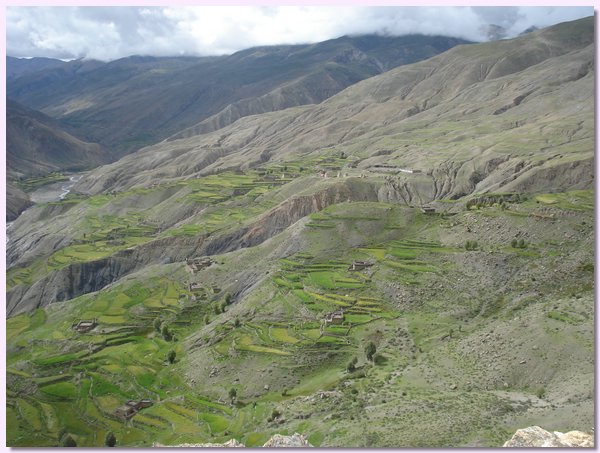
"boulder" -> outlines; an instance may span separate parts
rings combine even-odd
[[[295,433],[291,436],[287,436],[276,434],[269,439],[262,447],[280,448],[285,447],[299,448],[308,447],[313,447],[306,439],[302,434]]]
[[[579,431],[571,431],[566,433],[556,432],[551,433],[537,426],[533,426],[517,430],[513,437],[502,446],[505,447],[517,447],[515,448],[532,447],[594,447],[594,439],[593,435]]]

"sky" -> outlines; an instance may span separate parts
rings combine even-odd
[[[485,41],[486,37],[482,30],[489,24],[499,25],[507,29],[508,37],[515,36],[532,25],[540,27],[593,15],[593,7],[526,6],[419,7],[397,6],[256,6],[100,7],[83,6],[26,7],[9,6],[6,10],[6,37],[7,55],[19,57],[48,57],[64,59],[84,58],[108,61],[132,55],[172,56],[183,55],[222,55],[258,45],[295,44],[318,42],[342,36],[373,33],[395,35],[414,33],[446,35],[476,41]]]

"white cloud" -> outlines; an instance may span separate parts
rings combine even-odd
[[[379,33],[397,35],[412,33],[437,34],[464,38],[477,41],[485,39],[481,34],[481,26],[492,23],[503,26],[514,36],[531,25],[541,27],[594,14],[591,7],[461,7],[275,6],[262,7],[252,6],[126,7],[13,7],[7,7],[7,54],[17,56],[45,56],[59,58],[90,58],[109,60],[130,55],[205,55],[228,54],[251,46],[316,42],[349,34]]]

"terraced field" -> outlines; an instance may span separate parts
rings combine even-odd
[[[274,433],[305,432],[314,445],[354,444],[359,445],[417,445],[423,435],[414,434],[419,419],[435,426],[440,445],[447,445],[470,436],[485,445],[496,445],[532,406],[516,406],[495,390],[536,395],[540,387],[518,377],[502,377],[507,383],[487,381],[479,363],[458,352],[496,323],[510,323],[517,314],[545,328],[558,351],[571,330],[585,328],[592,318],[583,305],[592,286],[546,280],[532,262],[555,263],[565,254],[551,229],[537,229],[520,249],[510,239],[532,222],[551,222],[569,233],[580,231],[590,212],[590,192],[543,194],[516,202],[484,204],[449,215],[425,215],[412,208],[373,202],[342,202],[315,213],[293,234],[302,248],[276,260],[254,261],[255,252],[268,257],[291,232],[259,246],[220,256],[215,264],[194,275],[186,271],[184,263],[165,264],[99,291],[7,320],[8,362],[7,424],[10,445],[56,445],[65,431],[81,446],[101,446],[108,431],[114,432],[120,445],[136,446],[235,439],[258,446]],[[94,257],[104,240],[144,241],[163,236],[225,230],[251,220],[274,205],[279,190],[289,190],[288,185],[244,187],[244,195],[231,195],[237,186],[252,183],[254,176],[232,174],[225,191],[228,201],[187,200],[203,206],[197,222],[164,230],[151,223],[152,207],[129,215],[102,215],[89,206],[108,207],[119,201],[90,198],[79,201],[91,214],[84,218],[86,236],[98,247],[88,250],[71,245],[50,256],[43,264],[51,268]],[[464,290],[463,279],[486,281],[486,271],[511,266],[505,273],[513,288],[490,286],[486,292]],[[129,399],[149,398],[155,403],[126,422],[115,416],[115,409]],[[523,297],[523,275],[568,301],[557,305],[552,298]],[[593,264],[587,263],[584,243],[574,240],[565,246],[576,250],[581,282],[588,281]],[[235,286],[252,267],[266,276],[242,298]],[[370,428],[357,438],[357,428],[376,421],[384,426],[400,423],[406,435],[391,438],[388,431]],[[99,325],[87,333],[76,333],[71,325],[83,319],[96,319]],[[41,271],[38,264],[11,273],[11,279],[30,279]],[[501,425],[477,421],[491,417],[499,407],[510,416]],[[486,228],[506,228],[505,236],[486,241]],[[466,229],[471,230],[479,245],[473,250],[465,248]],[[328,314],[343,309],[343,318],[339,324],[325,322]],[[371,361],[366,357],[364,346],[372,341],[378,349]],[[244,208],[242,201],[251,194],[262,202]],[[351,271],[352,262],[368,262],[366,269]],[[545,367],[549,358],[527,356]],[[175,363],[168,363],[167,352],[175,351]],[[535,216],[550,209],[554,218]],[[189,282],[199,283],[201,288],[190,291]],[[408,410],[421,414],[418,418],[405,416]],[[456,421],[442,422],[451,411]],[[139,190],[151,195],[159,188]],[[230,389],[238,391],[232,400],[228,395]]]

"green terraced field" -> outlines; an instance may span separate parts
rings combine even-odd
[[[194,277],[205,287],[194,301],[187,289],[190,277],[181,263],[168,265],[165,270],[62,303],[7,320],[8,362],[9,380],[20,383],[7,395],[10,445],[25,445],[33,438],[40,445],[57,445],[60,431],[70,432],[80,446],[101,446],[108,430],[115,433],[120,445],[147,446],[155,441],[166,443],[225,441],[232,437],[256,446],[274,433],[299,431],[310,434],[316,445],[352,437],[351,428],[335,428],[340,416],[322,422],[317,418],[303,418],[317,406],[330,415],[343,411],[362,424],[359,403],[383,407],[391,415],[390,400],[403,407],[428,407],[433,420],[440,421],[445,409],[430,406],[455,401],[446,395],[435,400],[431,377],[420,374],[423,367],[443,381],[449,364],[434,355],[438,348],[453,345],[463,336],[464,312],[480,313],[481,319],[493,319],[509,309],[512,316],[532,304],[487,303],[484,307],[460,298],[454,290],[426,299],[393,300],[386,286],[388,282],[426,292],[431,279],[441,275],[451,281],[464,277],[455,262],[466,253],[461,242],[442,236],[450,221],[441,217],[427,218],[408,208],[376,203],[336,203],[313,215],[302,232],[310,247],[258,268],[270,271],[244,302],[221,307],[233,275],[256,264],[241,251]],[[248,224],[275,205],[271,198],[286,187],[266,185],[257,172],[241,175],[231,173],[173,184],[169,191],[189,190],[180,202],[206,205],[193,222],[161,231],[147,223],[144,209],[123,216],[96,212],[128,197],[150,197],[161,188],[137,190],[122,194],[81,198],[90,213],[82,219],[87,242],[70,245],[24,268],[10,269],[8,282],[13,287],[70,264],[98,259],[130,246],[165,238],[231,231]],[[543,194],[519,204],[520,209],[537,209],[540,205],[587,211],[591,199],[586,191],[566,194]],[[532,244],[521,251],[504,244],[493,251],[522,261],[552,257],[542,245]],[[156,403],[125,423],[114,416],[114,410],[129,399],[150,398]],[[543,316],[550,322],[579,327],[589,319],[570,309],[551,309]],[[85,335],[74,332],[70,326],[79,320],[96,318],[101,324]],[[502,214],[498,205],[465,212],[492,219]],[[268,416],[287,405],[291,408],[282,427]],[[372,362],[365,358],[364,346],[369,340],[378,343],[378,352]],[[325,323],[327,314],[343,308],[344,318],[338,326]],[[331,390],[342,395],[309,403],[301,399]],[[361,245],[346,247],[338,231],[351,232]],[[473,396],[472,406],[484,412],[489,395]],[[373,266],[355,272],[348,270],[354,260],[368,260]],[[154,324],[168,324],[172,338],[166,340]],[[416,375],[394,381],[390,376],[405,369]],[[359,359],[354,372],[345,369],[353,356]],[[228,396],[230,388],[237,388],[237,401],[233,405]],[[169,350],[177,352],[173,365],[166,360]],[[491,440],[497,436],[491,428],[481,428]],[[367,396],[371,388],[378,388],[377,401]],[[402,415],[393,415],[393,421],[408,423]],[[246,204],[254,196],[261,200],[251,207]],[[464,329],[477,330],[479,320]],[[216,285],[224,289],[220,293],[209,290]],[[529,216],[511,216],[517,222]],[[441,429],[447,442],[449,429]],[[218,377],[209,377],[214,366]]]

